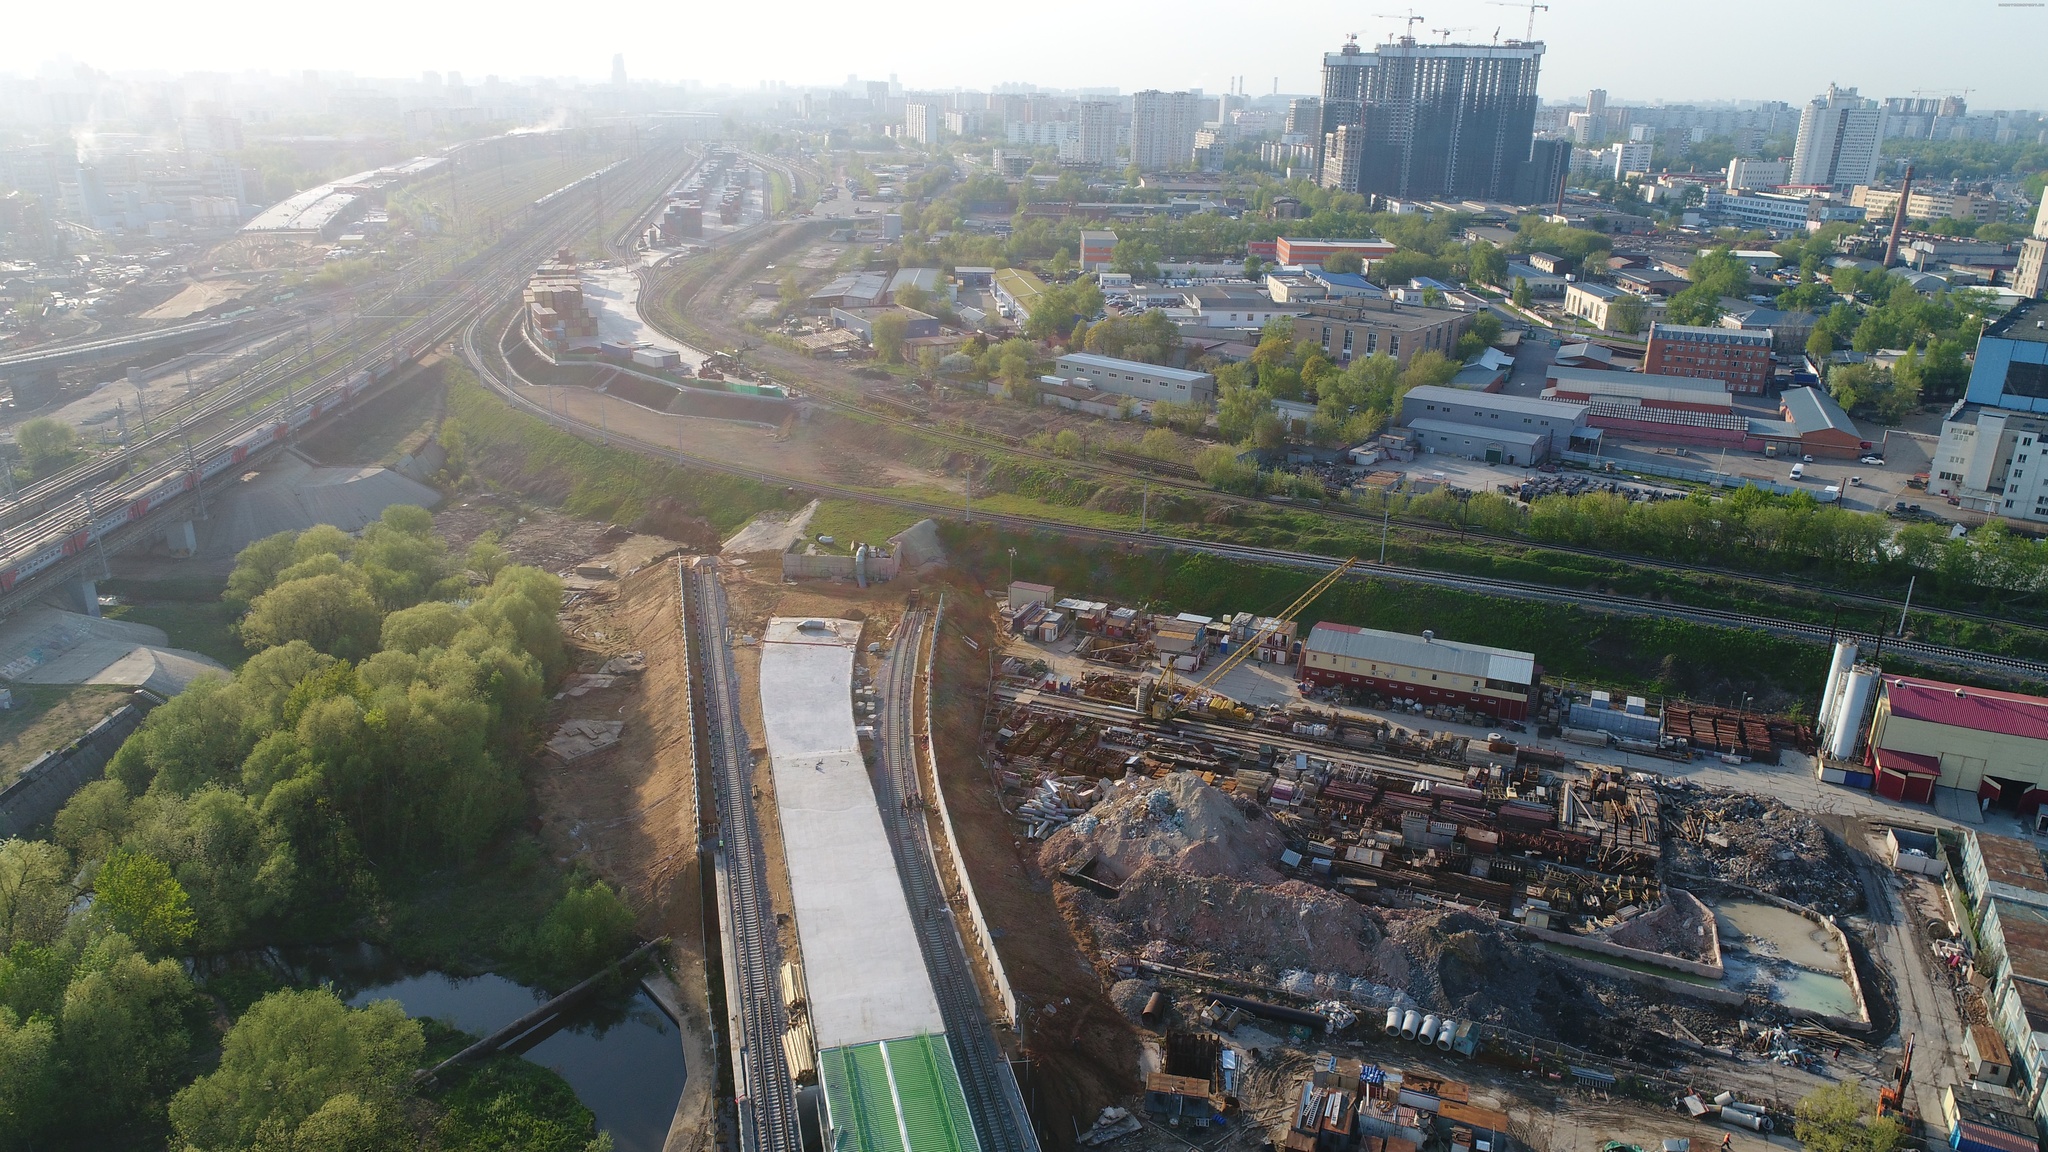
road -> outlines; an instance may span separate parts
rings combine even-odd
[[[912,609],[898,627],[878,680],[877,755],[870,771],[899,876],[914,919],[930,979],[940,1005],[950,1046],[983,1152],[1038,1152],[1038,1143],[1010,1067],[997,1047],[952,909],[941,887],[923,816],[914,716],[921,657],[930,633],[929,619],[921,609]]]
[[[720,929],[724,947],[728,1013],[737,1025],[730,1037],[741,1152],[801,1152],[794,1091],[783,1043],[787,1022],[780,984],[781,951],[752,786],[753,754],[742,716],[738,677],[733,664],[724,590],[715,559],[705,559],[681,570],[682,589],[697,672],[697,698],[707,764],[713,772],[719,829],[715,868],[720,878]]]

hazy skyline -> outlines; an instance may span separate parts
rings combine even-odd
[[[58,55],[107,72],[347,71],[366,77],[415,77],[425,70],[460,71],[472,84],[485,76],[607,79],[613,52],[624,52],[630,78],[756,87],[763,79],[809,86],[897,75],[907,87],[987,89],[1009,81],[1053,87],[1200,88],[1220,93],[1239,75],[1250,93],[1318,91],[1321,53],[1338,49],[1350,31],[1369,44],[1403,28],[1404,21],[1321,0],[1269,9],[1198,0],[1172,5],[1043,4],[1026,8],[912,2],[864,7],[804,0],[693,11],[637,0],[584,9],[526,3],[401,5],[375,0],[334,7],[218,0],[202,19],[135,0],[112,0],[81,11],[58,5],[17,3],[0,44],[0,71],[32,75]],[[1697,18],[1627,0],[1559,0],[1536,16],[1536,38],[1547,43],[1540,87],[1545,100],[1573,99],[1598,86],[1620,101],[1805,100],[1835,82],[1874,97],[1947,94],[1966,88],[1972,109],[2041,108],[2048,100],[2035,65],[2048,41],[2048,8],[1999,8],[1994,0],[1964,0],[1937,8],[1908,0],[1798,0],[1764,10],[1718,9]],[[1482,42],[1520,37],[1528,23],[1528,6],[1472,0],[1432,0],[1416,9],[1423,38]],[[561,21],[563,12],[591,14],[582,21]]]

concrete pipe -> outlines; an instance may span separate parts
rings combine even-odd
[[[1724,1107],[1720,1111],[1720,1119],[1724,1122],[1762,1133],[1772,1132],[1772,1122],[1767,1117],[1731,1107]]]
[[[1458,1023],[1455,1019],[1444,1018],[1436,1035],[1435,1042],[1437,1048],[1444,1051],[1452,1050],[1455,1033]]]
[[[1731,1091],[1725,1090],[1715,1095],[1712,1099],[1712,1103],[1717,1106],[1726,1106],[1734,1102],[1734,1098]]]
[[[1401,1030],[1402,1010],[1397,1004],[1387,1009],[1384,1028],[1387,1035],[1392,1036],[1398,1036]]]
[[[1408,1009],[1405,1014],[1402,1021],[1399,1034],[1401,1039],[1410,1040],[1414,1039],[1419,1029],[1422,1014],[1417,1009]]]
[[[1420,1042],[1426,1045],[1432,1043],[1440,1023],[1440,1017],[1432,1013],[1424,1016],[1416,1037]]]

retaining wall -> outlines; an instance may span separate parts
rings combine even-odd
[[[929,768],[931,785],[927,794],[935,798],[953,871],[969,911],[974,940],[987,966],[1009,1023],[1014,1026],[1019,1017],[1017,1002],[985,918],[974,892],[943,788],[938,781],[938,762],[933,735],[933,678],[937,657],[937,647],[943,624],[944,600],[942,595],[934,613],[930,658],[925,667],[923,687],[926,701],[924,743],[925,760]]]
[[[822,578],[855,579],[855,558],[850,555],[810,555],[785,552],[782,556],[782,575],[787,578]],[[895,556],[878,556],[871,554],[865,562],[867,579],[872,582],[892,580],[898,573],[901,565]]]
[[[1520,929],[1533,938],[1617,958],[1647,964],[1716,980],[1725,978],[1725,967],[1720,961],[1718,931],[1710,910],[1689,894],[1677,889],[1668,889],[1672,893],[1692,902],[1695,911],[1711,927],[1709,961],[1695,961],[1669,954],[1617,944],[1597,936],[1583,936],[1524,926]],[[1648,915],[1662,914],[1669,904]],[[1699,987],[1691,984],[1681,984],[1686,988]]]
[[[142,721],[151,702],[137,693],[133,702],[115,709],[75,741],[61,749],[47,752],[30,764],[13,784],[0,791],[0,838],[23,836],[49,821],[82,785],[101,776],[108,761]]]
[[[1707,987],[1676,979],[1607,964],[1597,960],[1560,953],[1552,953],[1552,958],[1608,977],[1621,977],[1656,987],[1676,995],[1689,996],[1727,1005],[1740,1005],[1748,999],[1746,993],[1732,989]],[[1576,947],[1583,947],[1579,939],[1562,941]]]
[[[1701,877],[1687,876],[1726,889],[1797,914],[1815,923],[1827,931],[1839,950],[1843,964],[1842,976],[1852,992],[1858,1015],[1854,1017],[1812,1012],[1800,1013],[1835,1027],[1868,1032],[1872,1027],[1868,1003],[1854,960],[1854,954],[1844,931],[1831,920],[1811,907],[1778,897],[1769,893],[1731,882]]]

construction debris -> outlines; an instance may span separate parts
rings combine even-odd
[[[565,762],[574,762],[617,743],[625,724],[621,721],[601,721],[577,719],[564,722],[545,746]]]

